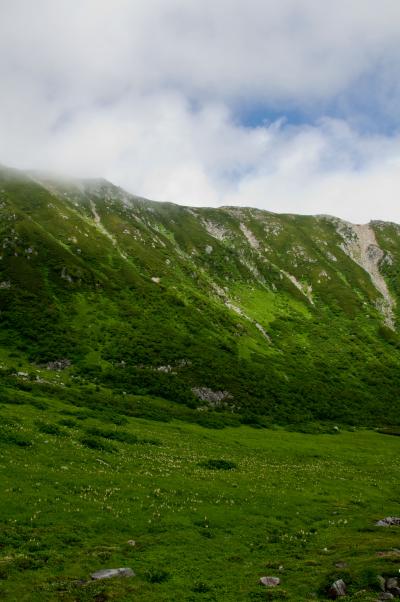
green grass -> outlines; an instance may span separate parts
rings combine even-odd
[[[0,436],[1,519],[0,552],[0,597],[7,601],[19,600],[28,602],[109,600],[154,602],[173,601],[241,601],[285,599],[297,602],[326,598],[323,590],[332,579],[342,577],[350,586],[349,600],[376,600],[373,590],[376,575],[398,575],[400,558],[392,549],[398,547],[400,530],[374,527],[376,519],[400,513],[400,495],[398,461],[400,439],[365,430],[332,434],[310,434],[245,427],[211,430],[182,422],[162,423],[126,416],[122,426],[96,418],[96,413],[50,397],[42,410],[29,403],[29,393],[17,404],[0,405],[1,433],[14,433],[15,438]],[[84,584],[94,570],[130,566],[137,577]],[[279,575],[282,584],[275,590],[267,591],[257,584],[262,575]],[[346,562],[348,566],[338,570],[336,562]],[[29,441],[30,447],[21,446],[21,441]]]

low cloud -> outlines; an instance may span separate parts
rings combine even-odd
[[[397,0],[383,0],[379,4],[356,0],[328,4],[313,0],[268,0],[196,2],[190,0],[105,1],[4,0],[0,7],[0,73],[2,84],[0,100],[0,162],[18,167],[46,169],[81,176],[103,176],[139,195],[191,205],[251,205],[274,211],[335,214],[359,223],[374,218],[400,220],[397,197],[399,185],[400,135],[390,124],[397,123],[400,97],[399,80],[400,6]],[[284,116],[271,121],[241,120],[244,109]],[[292,111],[302,112],[302,123],[290,122]]]

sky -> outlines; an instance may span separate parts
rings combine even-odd
[[[39,169],[77,177],[104,177],[131,192],[152,199],[194,206],[251,206],[278,212],[330,214],[361,224],[375,218],[400,222],[400,6],[399,0],[210,0],[0,0],[0,164],[25,169]]]

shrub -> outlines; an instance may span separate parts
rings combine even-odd
[[[205,583],[203,582],[197,582],[194,586],[192,590],[193,592],[198,593],[205,593],[209,592],[211,588]]]
[[[124,443],[131,444],[141,444],[160,445],[160,441],[153,439],[141,439],[137,437],[137,436],[126,431],[108,430],[103,430],[99,428],[95,427],[91,427],[85,431],[90,435]]]
[[[83,437],[80,441],[83,445],[91,449],[96,450],[109,452],[111,453],[117,451],[116,447],[107,442],[102,440],[95,437]]]
[[[44,423],[42,422],[37,421],[35,423],[39,431],[43,434],[49,435],[64,436],[66,435],[65,431],[55,424]]]
[[[161,569],[151,569],[145,572],[145,579],[150,583],[161,583],[166,581],[169,577],[170,576],[168,572]]]
[[[237,468],[237,466],[234,462],[225,460],[223,459],[211,459],[200,463],[199,466],[201,466],[208,469],[215,470],[231,470]]]
[[[138,437],[132,434],[125,431],[119,431],[105,430],[96,427],[92,427],[85,430],[89,435],[126,443],[131,444],[136,444],[138,441]]]
[[[67,419],[62,419],[58,421],[58,424],[71,428],[77,427],[77,423],[74,420],[66,418]]]
[[[32,442],[20,434],[14,431],[10,428],[4,427],[0,427],[0,443],[11,445],[16,445],[20,447],[30,447],[32,444]]]

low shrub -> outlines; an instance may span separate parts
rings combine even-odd
[[[96,427],[92,427],[85,430],[90,435],[124,443],[131,444],[141,444],[160,445],[160,441],[153,439],[140,438],[133,434],[126,431],[110,430],[104,430]]]
[[[55,424],[51,424],[38,421],[34,423],[37,427],[39,432],[43,433],[41,434],[60,436],[66,436],[66,435],[65,431]]]
[[[236,463],[222,459],[209,459],[211,460],[204,461],[200,463],[199,462],[199,466],[209,469],[214,470],[231,470],[237,468],[237,467]]]
[[[69,428],[74,428],[78,426],[76,422],[74,420],[66,418],[67,419],[62,419],[58,421],[58,424],[65,426]]]
[[[83,445],[93,450],[97,450],[102,451],[109,452],[111,453],[117,451],[117,448],[108,442],[107,442],[95,437],[83,437],[80,441]]]
[[[14,445],[25,448],[32,446],[32,441],[28,439],[19,433],[12,430],[12,428],[2,426],[0,429],[0,444]]]
[[[161,569],[151,569],[145,572],[145,579],[150,583],[161,583],[166,581],[170,576],[168,572]]]

